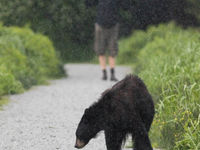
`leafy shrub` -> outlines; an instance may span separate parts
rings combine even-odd
[[[0,84],[1,82],[0,87],[0,96],[3,95],[8,94],[12,94],[20,92],[23,90],[22,84],[18,81],[15,78],[11,73],[7,72],[7,69],[4,68],[6,67],[0,66]]]
[[[135,62],[136,62],[136,57],[138,53],[144,46],[148,41],[148,37],[146,35],[144,31],[135,31],[131,37],[127,40],[128,39],[123,39],[119,41],[119,57],[117,58],[117,62],[121,64],[129,64]],[[135,38],[136,37],[138,38]]]
[[[156,114],[151,131],[151,139],[155,146],[163,147],[170,150],[174,149],[179,150],[196,150],[200,149],[200,140],[199,136],[200,132],[199,124],[200,112],[200,62],[200,45],[199,43],[200,37],[199,33],[195,30],[190,29],[184,30],[172,24],[168,25],[161,25],[157,27],[151,27],[144,33],[150,40],[144,44],[142,50],[141,48],[136,56],[137,60],[134,64],[137,73],[144,81],[147,84],[148,88],[152,94],[156,104]],[[132,37],[139,38],[133,34],[131,38],[126,40],[132,41],[130,39],[134,40],[134,38]],[[127,58],[125,59],[129,60],[132,58]]]
[[[171,23],[167,25],[163,24],[161,24],[157,26],[152,26],[148,28],[146,32],[141,30],[138,30],[134,31],[132,35],[127,39],[123,39],[119,41],[119,57],[117,58],[117,62],[121,64],[128,64],[135,63],[139,60],[137,60],[137,56],[141,49],[145,47],[147,43],[149,43],[153,41],[157,38],[161,38],[165,36],[167,32],[168,33],[179,32],[180,30],[181,29],[177,27],[173,24],[175,23]]]
[[[10,94],[20,92],[24,88],[29,88],[30,86],[44,82],[46,78],[58,76],[63,73],[62,66],[57,57],[53,46],[50,40],[46,37],[40,34],[36,34],[27,28],[11,27],[5,27],[1,25],[0,28],[0,67],[5,69],[0,69],[1,74],[0,76],[1,84],[0,91],[0,96],[4,94]]]

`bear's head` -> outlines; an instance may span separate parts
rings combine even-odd
[[[75,147],[78,148],[82,148],[86,145],[87,145],[89,141],[97,135],[97,133],[101,130],[99,121],[99,114],[96,114],[96,110],[95,112],[94,108],[88,108],[90,109],[86,109],[83,115],[76,131],[76,140]]]

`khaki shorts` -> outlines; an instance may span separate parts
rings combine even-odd
[[[101,26],[96,23],[95,26],[95,38],[94,49],[98,56],[99,55],[105,55],[107,49],[109,53],[109,56],[115,57],[117,55],[118,51],[118,44],[117,39],[118,41],[119,24],[117,24],[109,29],[101,27]]]

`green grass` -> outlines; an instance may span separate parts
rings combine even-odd
[[[169,24],[150,27],[146,32],[143,31],[138,31],[129,38],[122,41],[120,46],[125,48],[124,49],[120,49],[121,53],[119,60],[122,62],[127,60],[134,65],[134,73],[138,74],[143,79],[154,99],[156,107],[156,115],[151,129],[150,136],[154,147],[159,147],[171,150],[200,150],[200,81],[200,35],[198,31],[194,29],[190,29],[184,30],[172,23]],[[131,45],[126,48],[125,44]],[[143,40],[144,36],[147,40]],[[135,54],[134,57],[131,55]],[[136,33],[140,32],[140,34]]]

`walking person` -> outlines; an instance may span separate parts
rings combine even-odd
[[[107,81],[106,61],[106,50],[108,50],[109,57],[108,58],[110,69],[110,73],[111,75],[110,80],[113,81],[118,81],[118,80],[115,75],[115,59],[118,53],[118,44],[117,39],[118,41],[119,25],[119,21],[120,13],[119,15],[120,8],[126,10],[129,8],[130,4],[129,0],[85,0],[86,6],[89,7],[93,6],[97,6],[97,13],[95,27],[95,38],[94,49],[96,53],[98,56],[103,75],[102,79]]]

